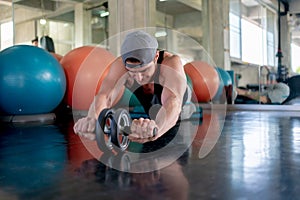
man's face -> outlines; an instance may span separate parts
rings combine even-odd
[[[132,77],[138,84],[143,85],[149,83],[155,71],[155,65],[154,61],[153,61],[148,64],[142,67],[136,68],[132,68],[126,67],[131,78]],[[130,63],[130,61],[127,62],[130,64],[138,64],[136,63]]]
[[[38,41],[34,41],[33,40],[32,45],[37,46],[38,46]]]

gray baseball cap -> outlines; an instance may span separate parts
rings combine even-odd
[[[121,47],[121,55],[123,62],[126,67],[135,68],[142,67],[150,63],[154,58],[158,47],[158,43],[155,37],[154,37],[147,33],[143,31],[139,30],[140,31],[135,31],[128,34],[127,34]],[[140,64],[130,64],[126,63],[127,58],[132,58],[136,59],[140,61]]]

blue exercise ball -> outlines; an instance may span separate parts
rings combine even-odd
[[[220,80],[220,82],[218,90],[213,100],[220,103],[227,101],[226,96],[226,91],[225,87],[232,85],[232,80],[229,73],[225,70],[221,68],[217,67],[216,68],[216,72],[217,70]]]
[[[66,90],[66,79],[64,71],[59,62],[49,53],[45,50],[41,48],[29,45],[16,45],[0,51],[0,110],[5,112],[6,114],[19,115],[38,114],[51,112],[59,105],[63,98]]]
[[[225,70],[221,68],[217,67],[216,69],[219,75],[222,80],[219,82],[223,82],[223,85],[226,86],[232,85],[232,80],[230,74]]]

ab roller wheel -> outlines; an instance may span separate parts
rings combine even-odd
[[[128,111],[120,108],[116,110],[110,109],[106,109],[102,110],[98,118],[96,125],[96,139],[99,149],[104,152],[108,152],[114,150],[118,152],[122,152],[126,150],[130,143],[128,136],[130,133],[130,127],[132,122],[131,117]],[[153,136],[156,136],[157,132],[157,127],[153,131]]]
[[[108,109],[104,109],[100,114],[96,123],[96,139],[98,146],[101,151],[106,152],[111,151],[113,148],[111,141],[112,130],[113,131],[115,131],[115,129],[110,127],[115,126],[115,123],[113,117],[114,112],[112,110]]]
[[[99,149],[104,152],[112,151],[113,149],[117,151],[125,151],[131,141],[127,138],[130,133],[131,118],[130,115],[127,110],[123,109],[118,109],[115,111],[111,109],[105,109],[103,110],[102,110],[98,118],[98,120],[96,124],[96,139]]]
[[[128,138],[128,136],[130,133],[131,118],[127,110],[123,109],[118,109],[115,113],[114,115],[114,119],[116,123],[116,131],[114,131],[111,139],[112,143],[118,147],[121,151],[125,151],[127,148],[130,142]]]

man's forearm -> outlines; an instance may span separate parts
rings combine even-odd
[[[251,99],[262,102],[263,103],[267,103],[269,102],[268,97],[264,95],[259,95],[261,94],[257,91],[243,90],[239,89],[237,90],[239,95],[242,95]]]
[[[260,97],[259,92],[255,92],[257,91],[253,92],[249,90],[250,91],[246,91],[244,95],[245,96],[254,100],[259,101],[260,101]]]
[[[177,121],[181,111],[181,102],[175,98],[169,98],[163,105],[161,109],[159,111],[155,120],[159,128],[159,132],[158,135],[162,135],[175,125]]]
[[[111,107],[109,105],[107,96],[102,94],[98,94],[94,99],[91,105],[90,106],[88,113],[88,117],[97,119],[101,111],[105,108]]]

